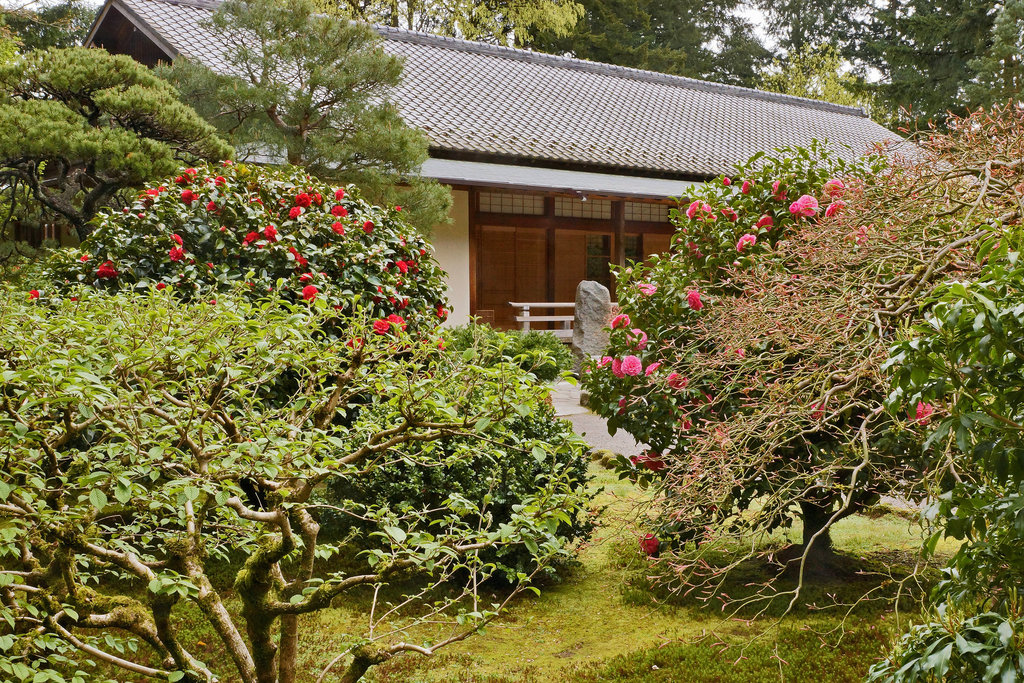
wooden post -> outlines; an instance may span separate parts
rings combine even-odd
[[[616,200],[612,202],[612,219],[615,229],[613,249],[613,263],[621,267],[625,266],[625,213],[624,208],[625,204],[623,200]]]

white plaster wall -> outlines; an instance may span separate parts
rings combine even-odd
[[[448,326],[459,325],[468,322],[470,311],[469,216],[469,192],[462,190],[452,190],[453,203],[450,214],[451,222],[434,226],[432,239],[435,258],[447,274],[447,295],[452,311],[444,325]]]

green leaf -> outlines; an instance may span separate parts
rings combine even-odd
[[[93,506],[98,510],[104,509],[107,505],[108,500],[106,495],[102,490],[95,488],[89,493],[89,500]]]

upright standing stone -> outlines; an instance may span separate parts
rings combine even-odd
[[[602,355],[609,343],[609,335],[607,330],[610,320],[612,308],[609,289],[597,282],[584,280],[580,282],[576,290],[575,313],[572,342],[571,346],[575,357],[574,370],[578,372],[584,359]]]

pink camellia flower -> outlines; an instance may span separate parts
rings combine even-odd
[[[334,222],[331,227],[334,232],[339,235],[345,235],[345,229],[344,225],[340,222]]]
[[[835,200],[827,206],[824,215],[827,217],[831,217],[835,215],[841,211],[845,207],[845,203],[840,200]]]
[[[309,301],[313,301],[316,297],[318,293],[318,288],[314,285],[310,284],[303,287],[302,292],[302,296],[304,300]]]
[[[822,188],[823,193],[830,198],[836,198],[841,197],[845,194],[846,186],[842,180],[837,178],[833,178],[825,182]]]
[[[748,245],[752,246],[756,244],[757,240],[756,236],[748,233],[742,236],[737,243],[736,248],[737,252],[742,252]]]
[[[927,425],[934,412],[934,407],[930,404],[919,401],[916,407],[914,420],[921,425]]]
[[[640,539],[640,548],[643,553],[649,556],[654,556],[658,554],[660,547],[660,542],[658,538],[652,534],[648,534]]]
[[[671,372],[668,376],[666,381],[669,387],[679,390],[687,388],[688,383],[688,378],[682,376],[675,372]]]
[[[295,204],[300,207],[308,208],[312,203],[312,198],[308,193],[303,192],[298,194],[295,199]]]
[[[736,221],[738,219],[738,215],[735,210],[730,207],[725,207],[727,208],[723,208],[721,212],[724,217],[732,221]]]
[[[766,214],[762,215],[755,225],[757,229],[764,228],[769,229],[774,226],[774,221],[771,215]]]
[[[690,290],[687,295],[687,300],[689,307],[693,310],[698,311],[702,309],[704,305],[701,300],[701,296],[699,290]]]
[[[35,289],[33,289],[29,291],[29,293],[28,298],[31,300],[35,300],[39,298],[40,294],[39,290]]]
[[[744,181],[741,187],[741,194],[749,194],[751,189],[752,185],[751,181],[747,180],[748,181]]]
[[[632,376],[638,376],[643,370],[643,366],[641,360],[636,356],[631,354],[626,356],[622,359],[622,371],[625,375]]]
[[[336,200],[339,201],[346,196],[345,190],[342,188],[337,188],[334,194]]]
[[[650,296],[657,292],[657,285],[650,283],[640,283],[636,286],[644,296]]]
[[[599,361],[597,365],[598,368],[602,368],[611,363],[612,363],[613,359],[609,356],[603,356]]]
[[[688,219],[693,220],[695,217],[697,212],[700,208],[701,204],[700,200],[695,200],[690,204],[685,213]]]
[[[293,206],[289,211],[289,218],[294,220],[295,219],[302,215],[303,211],[302,207],[298,206]]]
[[[364,232],[368,234],[372,233],[373,229],[374,229],[374,225],[372,221],[367,220],[363,223],[362,228]]]
[[[183,260],[184,256],[184,251],[182,247],[173,247],[169,252],[169,259],[173,262],[179,262]]]
[[[644,372],[646,376],[650,376],[661,366],[661,362],[656,362],[647,366]]]
[[[625,376],[625,374],[622,369],[622,361],[616,358],[611,361],[611,368],[612,372],[616,377],[621,378]]]
[[[611,329],[616,329],[620,327],[627,328],[630,324],[630,318],[628,314],[617,314],[612,320],[610,325]]]
[[[786,199],[787,193],[783,187],[780,180],[775,180],[772,185],[772,189],[773,195],[775,199],[781,201]]]
[[[276,241],[277,237],[277,231],[274,225],[269,225],[265,227],[263,232],[264,236],[267,240],[272,242]]]
[[[648,340],[647,334],[640,329],[634,328],[628,336],[630,343],[636,346],[637,349],[642,350],[646,348]]]
[[[730,186],[732,181],[729,177],[723,177],[722,181],[723,185],[728,186]]]
[[[348,215],[347,209],[341,205],[334,205],[331,210],[331,214],[337,217],[344,217]]]
[[[740,358],[744,358],[746,357],[746,353],[745,349],[741,348],[739,348],[735,350],[736,355],[740,357]]]
[[[107,260],[98,267],[96,274],[99,279],[109,279],[116,278],[119,274],[111,260]]]
[[[641,454],[634,455],[629,458],[634,467],[643,467],[653,472],[657,472],[662,470],[667,466],[661,455],[652,451]]]
[[[795,215],[807,217],[812,216],[816,213],[819,207],[817,199],[809,195],[803,195],[789,206],[789,212]]]
[[[823,418],[824,414],[824,405],[820,403],[817,403],[812,406],[813,410],[811,414],[811,418],[815,420],[819,420]]]

